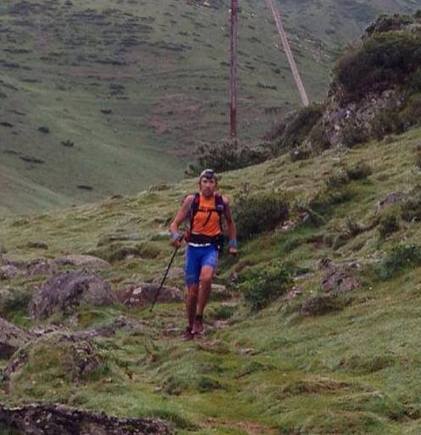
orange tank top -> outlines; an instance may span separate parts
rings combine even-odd
[[[197,212],[194,217],[192,224],[192,234],[199,234],[208,236],[213,237],[221,234],[221,229],[220,218],[218,213],[216,209],[216,205],[215,196],[210,198],[206,198],[202,195],[200,195],[199,206]]]

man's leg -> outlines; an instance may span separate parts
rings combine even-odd
[[[188,323],[189,328],[192,329],[194,324],[194,319],[195,321],[197,307],[198,297],[199,284],[191,284],[191,285],[187,287],[186,303],[186,307]]]
[[[188,323],[187,329],[184,334],[184,339],[189,339],[193,338],[192,329],[193,329],[197,306],[199,285],[200,269],[200,258],[197,249],[188,246],[186,251],[185,266],[185,275],[187,291],[185,300],[186,304],[186,312]]]
[[[210,266],[204,266],[201,270],[200,279],[200,283],[198,295],[197,313],[196,314],[203,317],[203,313],[208,301],[211,289],[212,281],[214,273],[214,268]]]
[[[204,310],[208,302],[209,297],[211,289],[212,281],[217,266],[218,260],[218,253],[217,248],[211,247],[208,254],[204,257],[202,266],[200,274],[200,281],[196,314],[196,318],[193,329],[193,333],[198,334],[203,333],[203,316]]]

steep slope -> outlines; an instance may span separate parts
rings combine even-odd
[[[18,184],[0,192],[0,200],[11,211],[29,210],[62,203],[59,197],[69,204],[89,201],[113,194],[136,192],[147,185],[180,177],[194,145],[199,141],[217,140],[226,135],[228,16],[227,1],[114,1],[67,1],[5,0],[0,7],[0,37],[2,54],[0,58],[0,142],[1,163],[35,188],[51,193],[35,194],[31,202],[19,202],[21,188]],[[241,94],[240,106],[241,134],[242,139],[255,139],[262,134],[276,117],[299,104],[284,56],[279,53],[274,26],[263,2],[244,0],[241,6],[240,50]],[[418,1],[371,2],[369,7],[360,2],[359,1],[280,2],[295,53],[311,98],[316,101],[324,94],[329,78],[328,71],[340,47],[355,36],[380,11],[407,11],[417,9]]]

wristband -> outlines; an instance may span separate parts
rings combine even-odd
[[[231,240],[229,240],[228,244],[229,248],[233,248],[237,249],[237,240],[233,239]]]
[[[171,232],[171,238],[173,241],[180,240],[181,238],[181,236],[179,232]]]

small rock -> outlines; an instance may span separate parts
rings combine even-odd
[[[133,285],[116,293],[119,301],[125,305],[133,307],[142,306],[152,303],[159,288],[159,284],[140,283],[135,286]],[[183,292],[179,289],[175,287],[168,287],[164,286],[159,292],[158,303],[164,303],[179,302],[183,300]]]
[[[17,276],[20,272],[18,268],[12,265],[2,265],[4,266],[0,266],[0,280],[8,280],[13,278]]]

